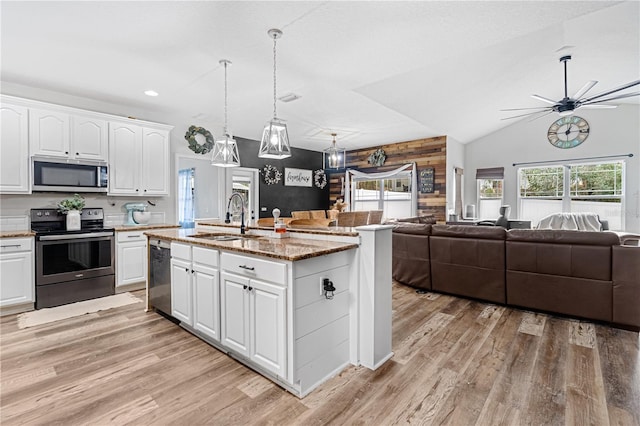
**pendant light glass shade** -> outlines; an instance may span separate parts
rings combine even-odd
[[[323,151],[323,157],[324,169],[336,169],[345,168],[346,154],[346,149],[336,146],[336,133],[332,133],[333,139],[331,146]]]
[[[274,118],[265,125],[262,136],[259,154],[260,158],[282,159],[290,157],[291,153],[287,128],[284,122],[274,117]]]
[[[275,29],[268,30],[269,37],[273,39],[273,62],[274,66],[273,71],[273,118],[266,124],[262,134],[261,142],[258,157],[262,158],[281,159],[291,157],[291,151],[287,128],[283,120],[277,119],[276,108],[276,40],[282,36],[282,31]]]
[[[227,67],[231,62],[224,59],[219,61],[220,64],[224,66],[225,72],[224,99],[225,112],[224,127],[224,135],[221,139],[216,138],[213,149],[211,164],[220,167],[236,167],[240,166],[240,162],[237,144],[228,131],[227,124]]]
[[[226,134],[223,138],[215,140],[212,157],[211,164],[220,167],[236,167],[240,166],[240,163],[238,149],[236,141],[230,135]]]

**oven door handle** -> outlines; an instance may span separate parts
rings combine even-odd
[[[109,237],[114,236],[114,232],[97,232],[93,233],[74,234],[56,235],[44,235],[39,237],[39,241],[53,241],[60,240],[81,239],[92,238],[105,237]]]

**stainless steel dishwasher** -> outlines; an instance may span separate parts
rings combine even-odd
[[[171,316],[171,255],[170,242],[162,240],[151,239],[149,243],[150,250],[149,261],[149,302],[155,309]]]

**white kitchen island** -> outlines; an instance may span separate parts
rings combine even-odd
[[[182,327],[264,375],[301,398],[350,364],[376,369],[392,356],[391,347],[391,226],[373,225],[356,228],[339,228],[291,230],[289,239],[274,238],[271,229],[250,227],[246,237],[232,240],[219,240],[216,234],[239,234],[238,226],[206,221],[193,230],[151,230],[146,232],[149,239],[171,240],[172,258],[172,316],[180,321]],[[336,289],[327,292],[331,285]]]

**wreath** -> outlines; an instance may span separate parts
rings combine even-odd
[[[383,165],[386,159],[386,154],[382,148],[378,149],[374,152],[368,157],[368,163],[378,167]]]
[[[281,181],[282,174],[276,167],[267,164],[263,168],[262,173],[264,180],[267,185],[271,185],[276,184]]]
[[[185,139],[187,140],[189,145],[189,149],[198,154],[206,154],[211,151],[214,145],[214,138],[209,131],[202,127],[191,125],[185,135]],[[199,144],[196,138],[197,133],[205,137],[206,141],[204,144]]]
[[[314,182],[315,186],[321,189],[322,189],[326,186],[327,182],[327,177],[324,171],[325,170],[319,169],[314,172]]]

